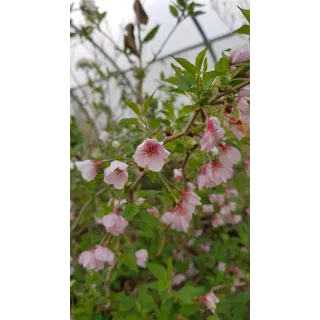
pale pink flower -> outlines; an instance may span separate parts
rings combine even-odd
[[[175,178],[177,182],[179,182],[183,181],[183,178],[182,169],[174,169],[174,178]]]
[[[191,278],[197,275],[199,272],[194,266],[193,262],[190,262],[188,269],[186,272],[186,276],[189,278]]]
[[[115,208],[114,212],[103,217],[102,220],[103,224],[108,232],[109,232],[115,236],[117,236],[121,235],[124,231],[128,224],[128,221],[123,217],[118,214],[118,208]]]
[[[83,161],[76,161],[75,164],[77,168],[82,174],[83,179],[87,181],[91,181],[96,177],[97,173],[97,168],[104,163],[104,161],[96,162],[92,160],[85,160]]]
[[[161,221],[166,224],[168,225],[172,225],[171,224],[174,218],[174,216],[173,212],[166,212],[166,214],[165,212],[161,218]]]
[[[150,213],[154,216],[158,216],[159,212],[156,208],[152,207],[154,208],[148,209],[149,213]]]
[[[240,215],[234,215],[230,213],[226,214],[225,213],[222,217],[225,223],[226,224],[230,224],[235,225],[242,221],[242,216]]]
[[[135,253],[136,259],[136,261],[137,265],[141,267],[142,268],[146,268],[146,263],[148,260],[148,254],[147,250],[143,249],[140,250],[139,250]]]
[[[234,197],[238,196],[239,192],[238,194],[238,190],[233,188],[229,186],[227,186],[226,189],[226,194],[228,198],[230,197]]]
[[[190,211],[193,213],[196,206],[201,205],[200,199],[201,199],[200,197],[193,192],[187,192],[181,191],[179,192],[182,198],[182,205],[189,208],[189,212]]]
[[[210,178],[212,182],[213,185],[210,185],[213,187],[225,182],[232,177],[234,172],[233,171],[232,167],[223,167],[222,164],[217,163],[215,160],[213,160],[210,165],[211,170],[209,172]]]
[[[241,155],[240,151],[236,148],[230,145],[224,143],[220,143],[219,145],[221,148],[221,152],[219,158],[220,163],[225,167],[231,167],[240,161],[241,161]]]
[[[215,214],[214,216],[213,214],[212,221],[212,226],[215,228],[217,228],[224,225],[225,223],[221,215],[219,214]]]
[[[146,167],[150,170],[156,172],[160,172],[162,169],[166,160],[171,153],[165,149],[162,142],[159,143],[157,139],[148,139],[148,137],[145,141],[138,146],[134,155],[133,156],[134,161],[140,166],[144,168]]]
[[[237,125],[235,124],[231,124],[231,130],[234,135],[238,138],[238,140],[242,139],[245,135],[244,133],[239,130]]]
[[[180,202],[175,208],[173,211],[173,218],[171,222],[171,228],[178,231],[182,231],[187,232],[188,228],[189,228],[189,224],[192,218],[192,214],[189,209],[182,204]]]
[[[209,188],[214,186],[212,182],[211,177],[209,172],[211,171],[210,165],[207,164],[202,167],[200,173],[197,178],[198,187],[200,190],[204,188]]]
[[[203,297],[198,297],[198,299],[203,301],[207,308],[213,313],[215,313],[216,308],[216,304],[219,303],[219,300],[211,290],[209,293],[208,293]]]
[[[188,181],[186,185],[187,187],[187,191],[191,192],[195,190],[196,188],[196,187],[193,183],[189,182]]]
[[[122,162],[116,160],[111,162],[110,166],[104,170],[104,182],[108,184],[112,184],[117,189],[122,189],[126,183],[128,179],[128,173],[127,169],[128,165]]]
[[[227,205],[227,207],[228,205],[232,213],[233,212],[236,210],[236,206],[237,206],[235,202],[229,202]]]
[[[237,104],[240,115],[240,119],[244,122],[250,127],[250,105],[246,99],[242,97],[241,97],[238,102]]]
[[[226,263],[222,262],[219,262],[218,267],[217,265],[217,270],[221,272],[225,272],[226,270]]]
[[[100,270],[104,268],[104,262],[97,259],[96,259],[93,248],[92,250],[82,252],[79,257],[79,263],[84,267],[89,270]]]
[[[209,251],[210,253],[211,247],[209,244],[205,245],[206,244],[201,244],[199,246],[199,250],[202,252],[208,253]]]
[[[223,128],[221,128],[220,123],[220,122],[217,117],[213,117],[208,120],[206,128],[203,136],[201,140],[200,141],[201,149],[202,151],[207,150],[212,150],[217,142],[217,141],[223,137],[225,132]]]
[[[107,245],[103,246],[96,246],[96,248],[94,250],[94,255],[96,259],[100,261],[105,262],[110,266],[112,266],[113,265],[115,256],[113,252],[107,248]]]
[[[210,213],[214,212],[214,209],[212,205],[202,205],[202,212],[206,213]]]
[[[213,195],[209,195],[209,199],[211,203],[216,203],[220,208],[224,203],[225,199],[223,195],[219,194],[211,194]]]
[[[247,86],[242,88],[238,93],[239,97],[248,97],[246,98],[250,97],[250,85]]]
[[[245,171],[249,177],[250,175],[250,156],[249,156],[245,159],[244,163],[244,167]]]
[[[186,280],[186,276],[183,274],[177,274],[173,276],[172,279],[172,286],[178,286]]]
[[[143,173],[137,168],[132,168],[132,171],[138,176],[139,176]]]
[[[230,64],[237,64],[250,60],[250,50],[247,48],[243,48],[239,50],[231,50],[230,55]]]

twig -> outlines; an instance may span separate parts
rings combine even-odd
[[[134,191],[138,186],[144,177],[147,173],[147,172],[145,169],[136,180],[131,186],[129,189],[129,201],[132,202],[134,201],[133,193]]]
[[[222,92],[221,92],[217,94],[208,101],[208,104],[215,104],[217,100],[226,95],[235,91],[237,91],[246,86],[250,84],[250,80],[248,80],[236,86],[229,90]]]
[[[189,158],[191,154],[198,146],[197,144],[190,149],[186,152],[181,165],[182,172],[183,176],[184,184],[184,188],[187,192],[187,180],[188,182],[186,175],[186,166]]]

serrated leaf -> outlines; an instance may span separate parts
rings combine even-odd
[[[234,31],[234,33],[243,34],[250,36],[250,26],[248,25],[244,25],[238,29]]]
[[[158,31],[158,30],[160,26],[161,25],[158,25],[154,27],[146,36],[143,40],[144,43],[151,41],[155,36]]]
[[[250,24],[250,10],[245,9],[241,8],[238,6],[237,6],[242,13],[243,15]]]
[[[193,76],[195,75],[196,71],[196,67],[190,62],[186,59],[178,57],[173,57],[173,58]]]
[[[124,99],[124,103],[136,114],[140,117],[140,111],[139,106],[135,103],[131,101],[125,100]]]
[[[170,11],[171,13],[174,17],[178,17],[179,14],[177,9],[172,5],[168,6],[170,7]]]
[[[147,267],[154,276],[155,277],[158,279],[166,280],[167,276],[166,269],[161,265],[153,263],[147,263]]]
[[[206,48],[199,53],[196,58],[195,64],[197,72],[200,73],[203,62],[204,59],[208,49],[209,49],[209,45],[207,46],[206,47]]]
[[[124,118],[120,120],[118,124],[121,125],[127,126],[134,125],[139,125],[139,122],[137,118]]]
[[[139,211],[139,207],[135,204],[132,204],[130,203],[126,205],[124,212],[124,217],[129,221],[131,221],[134,217]]]

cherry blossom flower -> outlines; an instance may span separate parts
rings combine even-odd
[[[107,244],[104,246],[96,246],[96,248],[94,250],[94,254],[96,259],[100,261],[105,262],[110,266],[111,266],[114,264],[114,260],[115,256],[113,252],[107,248]]]
[[[221,152],[219,158],[220,163],[225,167],[231,167],[240,161],[241,161],[241,155],[240,151],[236,148],[230,145],[224,143],[220,143],[219,145],[221,148]]]
[[[114,140],[112,143],[112,147],[117,148],[121,145],[120,144],[118,141]]]
[[[104,182],[108,184],[112,184],[117,189],[122,189],[126,183],[128,179],[128,173],[127,169],[128,165],[122,162],[116,160],[111,162],[110,166],[104,170]]]
[[[222,262],[219,262],[218,267],[217,265],[217,270],[221,272],[225,272],[226,270],[226,263]]]
[[[244,87],[241,89],[240,89],[238,93],[239,97],[248,97],[246,98],[250,97],[250,85],[249,85],[245,87]]]
[[[234,215],[230,213],[222,215],[223,221],[224,219],[225,224],[228,224],[235,225],[242,221],[242,216],[240,215]]]
[[[195,276],[199,273],[199,269],[198,271],[194,266],[194,263],[191,261],[189,264],[188,270],[185,272],[187,273],[185,273],[188,278],[191,278]]]
[[[238,190],[233,188],[229,186],[226,187],[226,192],[227,198],[231,197],[235,197],[239,195]]]
[[[219,303],[219,300],[211,290],[210,292],[206,294],[206,295],[202,297],[198,297],[198,299],[203,301],[207,308],[213,313],[215,313],[216,308],[216,304]]]
[[[161,221],[166,224],[168,225],[172,225],[171,224],[173,220],[174,216],[173,212],[165,212],[161,218]]]
[[[199,237],[202,235],[203,231],[202,229],[198,229],[200,230],[195,230],[194,235],[197,239]]]
[[[170,156],[170,152],[165,149],[162,142],[159,143],[157,139],[148,139],[148,137],[145,141],[138,146],[134,155],[133,156],[134,161],[140,166],[144,168],[146,167],[150,170],[156,172],[160,172],[164,166],[165,160]]]
[[[148,211],[154,216],[158,216],[159,212],[156,208],[152,207],[154,208],[148,209]]]
[[[171,228],[178,231],[182,231],[187,232],[188,228],[189,228],[189,224],[192,218],[192,214],[187,207],[186,208],[183,204],[179,203],[175,208],[173,211],[173,218],[171,222]]]
[[[186,280],[186,276],[183,274],[177,274],[173,276],[172,279],[172,286],[178,286]]]
[[[102,222],[108,232],[109,232],[115,236],[117,236],[121,235],[124,231],[128,224],[128,221],[123,217],[118,214],[118,208],[115,208],[113,213],[107,215],[102,218]]]
[[[223,195],[219,194],[212,194],[208,196],[210,197],[209,198],[210,202],[214,204],[215,202],[220,208],[224,203],[225,199]]]
[[[82,174],[83,179],[87,181],[91,181],[96,177],[97,173],[97,168],[104,163],[104,161],[96,162],[92,160],[85,160],[83,161],[76,161],[75,164],[77,168]]]
[[[249,156],[245,159],[244,163],[244,167],[245,171],[249,177],[250,175],[250,156]]]
[[[208,253],[209,251],[210,253],[211,247],[209,244],[204,245],[206,244],[201,244],[199,246],[199,250],[202,252]]]
[[[230,64],[237,64],[250,60],[250,50],[247,48],[243,48],[239,50],[231,50],[230,55]]]
[[[250,105],[246,99],[242,97],[241,97],[238,102],[237,104],[240,115],[240,119],[244,122],[250,127]]]
[[[100,270],[104,268],[104,262],[97,259],[96,259],[93,248],[92,250],[82,252],[79,257],[79,263],[84,267],[89,270],[96,270],[96,271]]]
[[[109,206],[110,206],[113,199],[114,199],[114,207],[120,208],[125,206],[124,205],[128,202],[127,201],[126,199],[115,199],[111,197],[109,200],[108,205]]]
[[[146,268],[146,263],[148,260],[148,254],[147,250],[143,249],[136,251],[135,255],[136,257],[136,262],[138,266],[142,268]]]
[[[214,209],[212,205],[203,205],[202,208],[202,212],[206,213],[210,213],[214,212]]]
[[[225,133],[224,129],[220,127],[220,121],[215,117],[213,117],[208,120],[204,135],[200,141],[201,149],[202,151],[207,150],[212,150],[217,142],[217,141],[223,137]]]
[[[225,223],[221,215],[219,214],[215,214],[214,216],[213,214],[212,221],[212,226],[215,228],[217,228],[224,225]]]
[[[177,182],[179,182],[183,181],[183,178],[182,169],[174,169],[174,178],[175,178]]]
[[[209,165],[204,165],[201,169],[201,171],[197,178],[197,181],[198,187],[201,191],[204,188],[208,188],[213,187],[212,179],[211,178],[209,172],[211,169]]]
[[[224,183],[233,176],[233,169],[230,167],[223,167],[222,164],[217,163],[215,160],[213,160],[210,167],[211,169],[209,172],[210,180],[211,178],[212,183],[211,187],[216,186],[222,183]]]
[[[190,209],[188,210],[193,213],[195,209],[196,206],[201,205],[200,198],[200,197],[193,192],[187,192],[181,191],[179,192],[182,197],[182,205]]]
[[[187,191],[190,192],[194,191],[196,188],[196,187],[193,183],[189,182],[187,182],[186,187],[187,187]]]

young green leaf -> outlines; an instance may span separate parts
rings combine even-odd
[[[168,280],[161,279],[159,280],[158,281],[158,286],[159,292],[161,292],[167,289],[167,287],[168,289],[170,285],[170,281]]]
[[[206,73],[207,71],[208,64],[207,61],[207,57],[205,57],[204,62],[203,72]]]
[[[134,217],[139,211],[139,207],[135,204],[134,204],[128,203],[130,204],[127,204],[125,209],[124,212],[124,217],[129,221],[131,221]]]
[[[136,118],[124,118],[119,121],[119,125],[129,126],[132,125],[139,125],[138,119]]]
[[[249,23],[250,23],[250,10],[245,9],[241,8],[238,6],[237,6],[244,16]]]
[[[167,278],[167,276],[166,269],[161,265],[153,263],[147,263],[147,267],[154,276],[155,277],[158,279],[166,280]]]
[[[174,17],[178,17],[179,14],[177,8],[172,5],[170,5],[170,11],[171,13]]]
[[[243,26],[233,32],[240,34],[250,35],[250,26],[248,25],[243,25]]]
[[[150,105],[152,101],[153,97],[153,96],[155,92],[154,91],[152,95],[148,97],[148,99],[144,102],[143,106],[142,110],[143,108],[143,114],[146,116]]]
[[[134,254],[132,253],[126,253],[121,256],[123,262],[129,269],[134,271],[138,271],[138,269],[136,263],[136,258]]]
[[[161,25],[158,25],[154,27],[146,36],[143,40],[144,43],[151,41],[155,36],[158,31],[158,30],[160,26]]]
[[[196,71],[196,67],[186,59],[178,57],[173,57],[173,58],[193,76],[195,75]]]
[[[195,108],[195,106],[193,105],[189,105],[185,106],[181,109],[179,111],[179,117],[182,117],[191,113]]]
[[[174,118],[175,114],[174,113],[174,109],[173,105],[162,101],[163,107],[168,111],[168,115],[170,118]]]
[[[136,103],[126,100],[124,100],[124,103],[136,114],[140,117],[140,111],[139,107]]]
[[[206,48],[199,53],[196,58],[195,64],[197,72],[200,73],[202,65],[204,59],[206,54],[209,47],[209,46],[210,45],[206,46]]]

